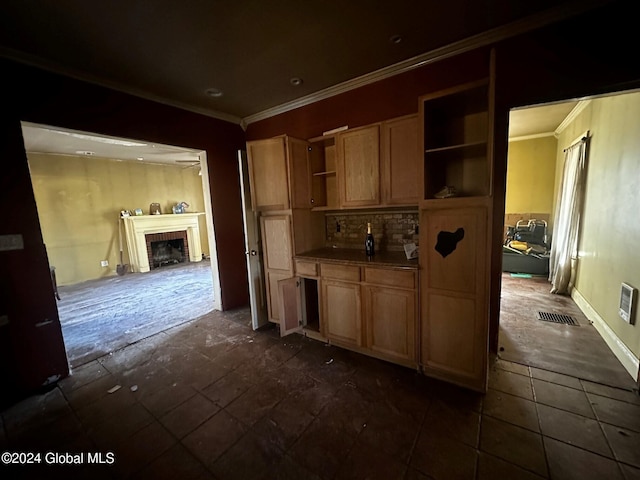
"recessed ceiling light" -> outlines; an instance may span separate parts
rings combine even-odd
[[[391,43],[395,44],[399,44],[401,43],[403,39],[402,38],[400,35],[396,34],[397,35],[392,35],[389,40]]]
[[[218,98],[222,96],[223,94],[224,93],[220,90],[216,88],[210,88],[205,91],[205,93],[206,95],[213,98]]]
[[[81,150],[74,152],[79,155],[90,156],[96,155],[94,154],[96,153],[92,151]]]
[[[292,77],[290,80],[291,85],[295,86],[299,86],[302,85],[303,81],[301,78],[297,77]]]
[[[144,157],[137,157],[137,160],[140,161],[144,160]]]

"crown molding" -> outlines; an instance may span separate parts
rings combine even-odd
[[[64,76],[110,89],[158,103],[214,118],[236,124],[240,125],[242,119],[237,116],[213,110],[179,102],[116,82],[109,81],[75,69],[65,67],[40,57],[12,49],[0,46],[0,56],[17,62],[25,65],[37,68],[56,74]]]
[[[545,132],[541,133],[514,137],[509,137],[508,141],[510,142],[514,142],[542,138],[549,137],[553,137],[555,136],[555,132]]]
[[[300,98],[265,110],[261,112],[244,117],[241,122],[246,125],[278,115],[385,79],[412,70],[479,48],[493,44],[521,34],[529,32],[588,11],[609,2],[611,0],[593,0],[589,1],[575,1],[555,7],[508,24],[481,33],[430,51],[392,65],[327,88]]]
[[[591,99],[584,100],[580,100],[576,105],[569,113],[556,129],[553,135],[557,138],[559,138],[561,134],[577,117],[591,102]]]

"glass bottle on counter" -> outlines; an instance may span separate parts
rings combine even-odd
[[[368,258],[370,258],[375,254],[374,239],[372,232],[371,225],[371,223],[367,223],[367,233],[365,241],[365,252]]]

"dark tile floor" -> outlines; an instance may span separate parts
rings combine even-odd
[[[279,338],[275,329],[253,333],[247,309],[224,313],[214,312],[146,339],[79,367],[48,393],[31,397],[1,413],[0,451],[41,453],[41,464],[0,466],[0,478],[149,479],[454,479],[640,479],[640,397],[631,392],[499,359],[492,362],[489,389],[485,396],[435,381],[407,369],[296,336]],[[59,456],[82,461],[81,465],[53,465],[49,454],[84,454],[84,458]],[[89,463],[89,453],[101,453],[104,464]]]

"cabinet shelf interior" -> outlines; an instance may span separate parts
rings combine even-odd
[[[445,95],[427,98],[422,100],[424,151],[424,187],[425,199],[430,199],[445,186],[451,186],[456,189],[458,196],[486,196],[489,191],[489,166],[487,154],[489,119],[489,87],[487,83],[476,83],[471,86],[452,91]]]

